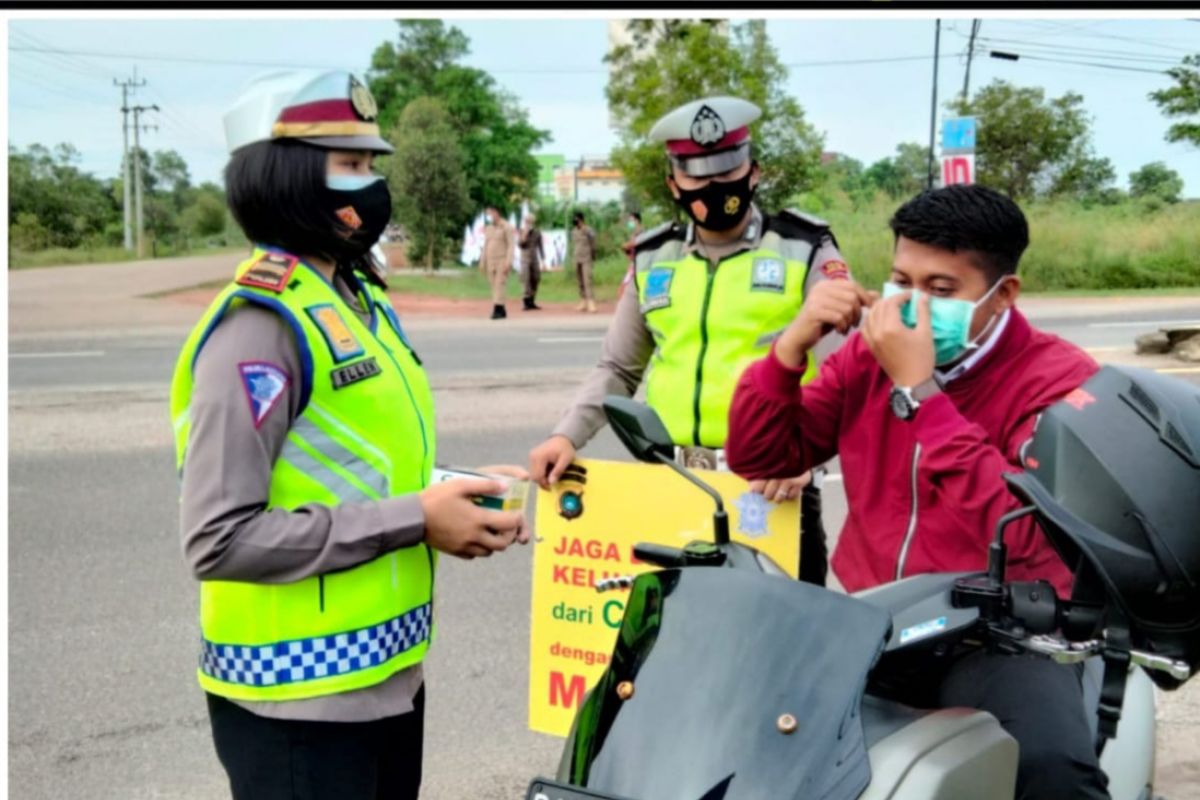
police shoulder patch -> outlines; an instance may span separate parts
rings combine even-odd
[[[671,302],[670,291],[674,269],[669,267],[653,267],[645,276],[643,281],[644,287],[642,294],[641,311],[645,312],[670,306]]]
[[[270,412],[278,403],[290,381],[290,376],[282,369],[272,362],[239,362],[238,368],[243,387],[249,404],[255,429],[257,430]]]
[[[306,307],[305,311],[320,330],[328,346],[335,363],[341,363],[364,354],[364,348],[354,335],[336,307],[329,302]]]
[[[833,279],[850,279],[850,274],[848,266],[844,261],[838,259],[830,259],[820,265],[819,270],[826,278]]]
[[[287,286],[298,262],[296,257],[281,253],[268,252],[264,254],[236,279],[236,283],[246,286],[264,288],[280,294]]]
[[[783,259],[774,257],[758,257],[753,260],[751,278],[751,291],[772,291],[781,293],[785,290],[786,282],[786,265]]]

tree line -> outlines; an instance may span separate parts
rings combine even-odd
[[[664,185],[666,163],[660,146],[645,140],[651,125],[669,109],[703,94],[736,94],[757,103],[765,113],[752,126],[755,154],[764,171],[757,198],[768,210],[796,204],[817,212],[846,202],[856,209],[882,195],[897,200],[921,191],[929,182],[929,147],[915,142],[899,143],[893,155],[869,164],[824,149],[827,144],[786,90],[787,70],[767,36],[765,21],[630,20],[631,45],[616,48],[604,58],[611,69],[605,95],[620,134],[611,159],[627,178],[623,207],[592,210],[605,229],[619,223],[622,211],[640,210],[647,225],[679,215]],[[437,266],[457,252],[463,227],[486,205],[510,214],[525,200],[536,202],[539,165],[532,153],[551,141],[550,133],[531,124],[526,110],[485,71],[463,64],[471,43],[461,30],[440,20],[397,20],[397,36],[374,50],[367,79],[378,105],[381,130],[397,150],[377,163],[393,191],[395,219],[406,231],[410,263]],[[1150,207],[1179,201],[1183,183],[1178,174],[1159,161],[1131,173],[1128,192],[1115,188],[1116,172],[1111,160],[1093,152],[1091,119],[1078,92],[1048,98],[1042,89],[996,81],[945,105],[946,114],[976,116],[979,122],[976,150],[977,180],[1023,201],[1055,197],[1089,204],[1117,204],[1134,197]],[[51,150],[39,145],[9,151],[10,246],[29,251],[51,247],[119,246],[122,240],[121,179],[98,179],[78,169],[79,153],[63,143]],[[178,247],[197,240],[227,243],[239,239],[226,211],[222,188],[212,183],[192,184],[186,163],[174,150],[135,153],[143,165],[146,228],[152,241]],[[1175,84],[1149,96],[1173,122],[1167,140],[1200,145],[1200,60],[1197,54],[1168,72]],[[544,226],[566,219],[572,204],[556,203],[539,210]]]
[[[80,153],[70,144],[62,143],[51,149],[37,143],[22,150],[9,146],[9,230],[10,248],[29,252],[53,248],[98,248],[119,247],[123,244],[123,183],[120,178],[100,179],[79,169]],[[210,181],[193,186],[186,162],[175,150],[164,150],[154,152],[132,151],[131,158],[140,158],[143,183],[143,215],[152,250],[185,250],[190,241],[224,243],[228,225],[223,189]]]

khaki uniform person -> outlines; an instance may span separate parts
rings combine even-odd
[[[375,124],[376,106],[367,88],[346,72],[275,72],[250,84],[223,119],[231,157],[224,173],[230,210],[254,247],[188,336],[175,367],[170,396],[180,483],[180,526],[185,556],[200,585],[201,650],[197,674],[205,694],[216,751],[237,800],[417,798],[421,780],[424,707],[423,661],[435,632],[433,594],[438,550],[467,558],[489,554],[526,537],[519,515],[480,509],[471,497],[503,488],[494,480],[455,480],[429,485],[435,457],[434,403],[427,376],[367,255],[392,216],[387,184],[370,170],[375,153],[393,152]]]
[[[512,269],[512,263],[515,246],[515,235],[513,229],[495,207],[488,207],[487,212],[490,223],[485,230],[480,266],[490,283],[492,291],[493,309],[491,319],[506,319],[505,297],[507,278]]]
[[[540,282],[543,235],[534,217],[528,216],[523,224],[519,239],[520,258],[524,292],[524,310],[541,310],[540,306],[536,305],[536,294]]]
[[[761,115],[758,106],[734,97],[711,97],[687,103],[658,120],[649,137],[667,145],[667,182],[677,203],[693,221],[686,226],[671,222],[639,235],[634,246],[635,270],[632,285],[621,296],[604,341],[598,365],[587,378],[550,437],[530,452],[530,472],[544,488],[557,481],[576,454],[606,422],[601,403],[606,394],[633,396],[645,376],[647,402],[657,411],[675,442],[678,460],[689,466],[725,470],[724,452],[729,407],[741,371],[768,353],[774,341],[797,315],[806,295],[818,281],[849,277],[827,222],[790,209],[770,216],[751,202],[759,177],[759,166],[751,157],[749,124]],[[826,573],[824,533],[820,517],[820,496],[809,474],[750,484],[769,500],[788,501],[802,494],[801,579],[823,584]],[[834,332],[824,338],[804,378],[809,381],[817,372],[817,359],[845,338]]]
[[[580,302],[577,307],[578,311],[596,312],[592,283],[595,254],[595,231],[586,224],[583,212],[576,212],[573,218],[573,226],[571,240],[573,257],[580,295]]]

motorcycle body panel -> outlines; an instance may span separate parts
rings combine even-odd
[[[870,779],[860,708],[867,675],[889,637],[889,616],[875,607],[817,587],[748,570],[716,568],[682,568],[643,574],[633,583],[610,665],[581,707],[567,741],[557,781],[616,796],[647,800],[781,800],[785,798],[856,799]]]

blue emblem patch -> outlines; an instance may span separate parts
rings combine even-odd
[[[786,277],[786,267],[783,259],[768,257],[753,259],[751,289],[780,292],[784,292]]]
[[[670,296],[670,288],[674,272],[673,268],[657,267],[652,269],[646,274],[644,286],[643,300],[641,308],[643,312],[670,306],[671,301]]]
[[[768,535],[767,520],[772,505],[761,494],[748,491],[736,499],[735,505],[738,510],[738,532],[742,533],[749,537],[754,538]]]
[[[250,407],[255,429],[259,428],[262,422],[279,401],[290,381],[289,375],[277,366],[268,362],[243,362],[238,365],[239,372]]]

